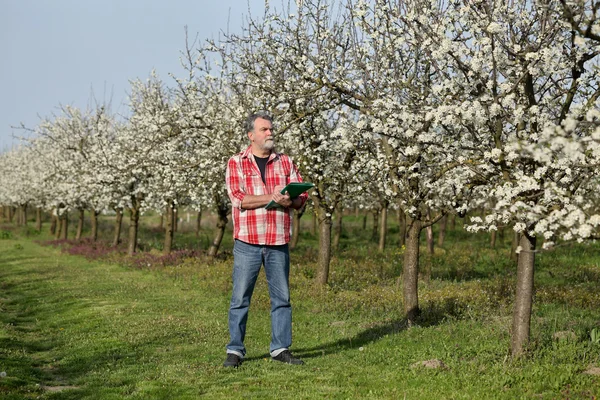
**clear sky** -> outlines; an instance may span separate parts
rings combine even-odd
[[[23,136],[24,131],[11,128],[22,123],[31,128],[39,124],[41,118],[57,113],[59,105],[72,105],[86,109],[93,95],[98,101],[111,101],[113,112],[126,113],[129,80],[137,78],[146,79],[154,68],[165,83],[173,83],[167,73],[184,76],[179,60],[181,50],[185,48],[184,26],[188,27],[189,36],[192,40],[197,33],[200,39],[217,38],[220,31],[240,32],[244,19],[250,11],[255,18],[263,15],[266,0],[0,0],[0,153],[9,150],[19,142],[12,135]]]

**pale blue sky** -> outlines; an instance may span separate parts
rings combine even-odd
[[[19,142],[11,136],[24,134],[21,130],[10,128],[22,123],[32,128],[39,124],[41,117],[50,116],[62,104],[86,108],[93,94],[100,101],[112,99],[112,112],[127,112],[126,99],[130,79],[148,77],[152,69],[156,69],[163,81],[172,84],[168,73],[184,76],[179,61],[180,52],[185,46],[184,26],[187,25],[190,38],[198,34],[200,39],[217,38],[220,31],[228,31],[240,33],[243,20],[248,14],[248,0],[0,0],[0,153],[9,150]],[[265,0],[249,0],[252,16],[261,17],[264,11]],[[272,6],[281,5],[281,1],[271,1]]]

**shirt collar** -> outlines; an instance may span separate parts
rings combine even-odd
[[[241,153],[242,158],[250,158],[251,154],[253,160],[254,156],[251,150],[252,146],[248,146],[248,147],[245,151]],[[269,161],[274,158],[279,157],[279,153],[272,151],[270,156],[269,157]]]

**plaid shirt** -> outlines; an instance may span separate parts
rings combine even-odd
[[[266,185],[262,180],[260,171],[255,161],[250,146],[245,151],[230,158],[227,165],[226,176],[227,191],[232,203],[232,213],[234,229],[233,234],[234,238],[250,244],[271,245],[282,245],[289,242],[291,234],[291,222],[292,208],[272,208],[267,210],[263,207],[255,209],[242,209],[242,201],[246,195],[260,195],[273,193],[274,187],[280,185],[284,186],[291,182],[302,182],[302,179],[296,167],[288,156],[280,153],[271,153],[265,168],[265,177]],[[306,192],[299,196],[305,202],[308,196]]]

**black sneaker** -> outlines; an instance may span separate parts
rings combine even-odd
[[[237,355],[232,353],[228,353],[225,361],[223,365],[225,367],[237,368],[238,367],[242,364],[243,360],[242,358]]]
[[[273,358],[272,356],[272,360],[273,360],[289,364],[298,365],[303,365],[304,363],[302,360],[294,357],[289,350],[285,350],[282,352]]]

